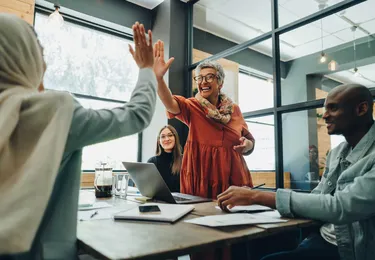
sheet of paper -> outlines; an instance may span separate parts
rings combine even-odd
[[[103,208],[95,210],[79,211],[78,212],[78,220],[81,221],[101,220],[102,219],[112,219],[114,214],[115,214],[132,209],[135,207],[138,207],[138,205],[133,205],[129,204],[121,207],[117,207]]]
[[[230,208],[230,212],[234,212],[232,213],[239,212],[246,212],[251,213],[253,210],[254,212],[261,211],[271,211],[273,210],[269,207],[261,205],[253,204],[254,205],[242,206],[236,206],[231,209]],[[216,208],[221,210],[219,206],[216,206]]]
[[[91,210],[104,208],[111,207],[113,206],[111,205],[106,202],[96,202],[91,205],[83,205],[85,206],[79,205],[79,206],[78,210],[81,211],[87,211]]]
[[[238,225],[252,225],[259,224],[278,223],[285,222],[289,221],[270,217],[262,216],[257,216],[256,214],[238,213],[239,214],[234,214],[218,215],[201,217],[189,220],[185,220],[185,222],[193,224],[206,226],[213,227],[231,226]]]
[[[89,190],[81,190],[79,194],[79,208],[90,207],[94,204],[95,200],[95,196],[93,196],[93,191]]]
[[[282,217],[278,211],[276,210],[272,210],[274,211],[268,211],[257,213],[252,213],[255,215],[267,217],[277,218],[280,219]]]
[[[141,196],[141,194],[138,188],[130,186],[128,186],[127,195],[137,195]]]

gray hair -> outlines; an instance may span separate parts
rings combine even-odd
[[[204,61],[197,66],[195,70],[195,75],[199,75],[200,71],[203,69],[207,68],[211,68],[216,70],[216,77],[217,75],[218,82],[220,85],[223,84],[225,76],[225,74],[222,65],[215,61]]]

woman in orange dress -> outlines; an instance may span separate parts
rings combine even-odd
[[[216,199],[218,195],[228,189],[232,185],[253,187],[250,174],[243,156],[250,154],[253,150],[255,141],[248,129],[238,105],[234,104],[231,99],[221,92],[225,76],[222,66],[215,62],[205,62],[198,65],[195,80],[198,86],[198,93],[192,98],[186,98],[181,96],[173,95],[162,78],[175,58],[171,58],[165,63],[164,56],[164,43],[159,40],[154,47],[154,70],[158,84],[157,92],[168,113],[168,118],[176,118],[186,124],[189,128],[189,134],[184,149],[184,154],[180,174],[181,193],[189,194]],[[223,252],[204,252],[204,255],[194,255],[193,259],[215,259],[219,256],[223,259],[230,259],[230,249]]]
[[[216,199],[217,195],[224,191],[232,185],[253,187],[250,174],[243,156],[251,153],[254,148],[254,139],[248,129],[238,105],[234,104],[226,95],[220,92],[224,82],[224,72],[222,66],[215,62],[200,63],[196,69],[196,77],[194,78],[198,85],[198,92],[194,98],[187,98],[172,94],[163,79],[164,75],[173,61],[173,57],[165,63],[163,42],[159,41],[154,46],[155,63],[154,68],[158,83],[158,94],[168,112],[168,118],[176,118],[185,123],[190,128],[184,151],[184,155],[181,170],[181,192],[194,195]]]

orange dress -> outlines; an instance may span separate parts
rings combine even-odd
[[[234,105],[234,110],[232,114],[231,119],[226,125],[207,117],[205,112],[199,102],[196,98],[187,98],[177,95],[173,96],[178,103],[181,112],[176,115],[168,113],[169,118],[177,118],[189,127],[189,134],[185,145],[183,158],[180,175],[181,193],[190,194],[215,199],[221,193],[232,185],[239,186],[253,186],[250,174],[242,154],[235,151],[232,147],[240,144],[239,138],[242,136],[254,142],[254,138],[249,131],[238,105]]]

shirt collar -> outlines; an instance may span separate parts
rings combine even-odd
[[[349,154],[348,153],[350,150],[350,146],[347,142],[342,152],[340,153],[339,158],[348,160],[351,164],[353,164],[363,157],[368,151],[374,142],[375,140],[375,122],[368,131],[362,138],[359,142]]]

